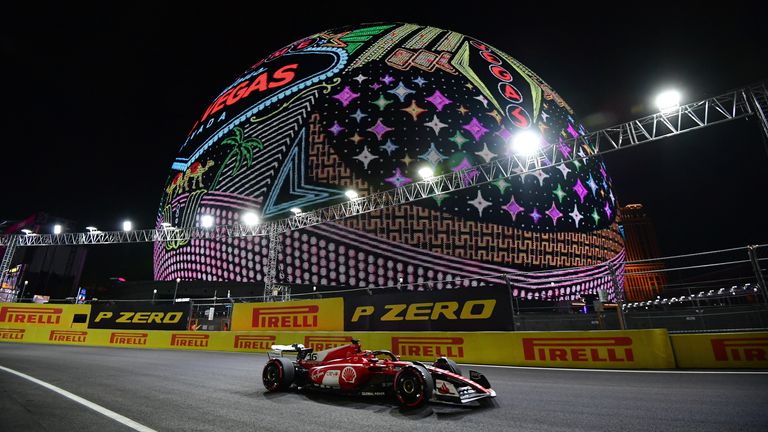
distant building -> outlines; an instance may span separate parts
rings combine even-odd
[[[642,204],[630,204],[620,208],[627,255],[627,261],[625,277],[625,295],[626,301],[642,301],[651,299],[659,295],[666,284],[667,280],[663,262],[658,261],[638,262],[662,256],[658,244],[655,229],[651,220],[646,214]]]

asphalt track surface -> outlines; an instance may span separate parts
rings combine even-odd
[[[436,404],[414,411],[403,411],[391,400],[379,398],[357,398],[298,392],[266,394],[259,377],[267,356],[256,354],[56,346],[1,343],[0,366],[21,372],[70,392],[157,431],[439,431],[470,430],[485,431],[768,431],[768,374],[604,372],[488,367],[471,367],[485,374],[499,395],[491,406],[470,408]],[[0,431],[129,431],[134,430],[104,415],[5,370],[0,370]]]

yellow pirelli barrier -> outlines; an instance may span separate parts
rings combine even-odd
[[[234,305],[232,319],[232,330],[241,331],[342,331],[344,327],[344,304],[342,298],[333,298],[329,299],[307,300],[274,303],[240,303]]]
[[[86,328],[91,306],[83,304],[45,304],[23,303],[1,303],[0,308],[0,327],[29,328],[59,328],[63,329],[76,328]]]
[[[266,352],[272,345],[299,343],[318,351],[350,343],[353,338],[359,339],[365,349],[387,349],[407,360],[432,361],[444,355],[461,363],[556,367],[636,369],[675,368],[675,363],[667,333],[663,330],[528,333],[490,332],[292,332],[286,331],[258,332],[216,332],[111,330],[99,329],[75,330],[32,328],[0,328],[0,341],[133,348],[149,348],[251,352]]]
[[[768,368],[768,332],[753,332],[751,333],[685,334],[670,335],[672,345],[677,361],[678,367],[683,368]]]

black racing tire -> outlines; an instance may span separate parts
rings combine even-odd
[[[439,368],[458,375],[462,375],[462,371],[460,367],[452,360],[446,357],[440,357],[433,363],[433,367]]]
[[[285,391],[294,383],[295,377],[295,367],[291,360],[279,357],[268,361],[263,370],[262,378],[265,388],[270,392]]]
[[[432,396],[434,389],[434,383],[431,375],[424,366],[416,365],[409,365],[400,370],[395,377],[394,382],[394,389],[398,400],[403,407],[408,408],[417,408],[423,406]]]

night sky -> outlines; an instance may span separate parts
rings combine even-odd
[[[519,2],[463,2],[460,9],[447,6],[450,2],[361,2],[332,2],[308,8],[288,1],[264,8],[264,1],[225,6],[223,1],[181,8],[167,5],[76,7],[60,4],[50,7],[34,3],[26,10],[5,7],[0,20],[0,89],[4,102],[0,119],[3,198],[0,205],[0,220],[20,219],[40,210],[76,223],[72,230],[82,231],[87,224],[106,230],[119,229],[122,220],[129,217],[137,228],[152,226],[172,160],[188,131],[214,96],[257,60],[279,48],[312,33],[348,24],[383,21],[413,22],[457,31],[480,39],[512,55],[537,73],[565,98],[591,131],[652,113],[654,93],[669,86],[681,89],[687,103],[768,78],[768,49],[760,3],[727,2],[727,6],[663,5],[641,7],[573,7],[537,2],[535,7]],[[663,254],[675,254],[768,242],[765,220],[768,156],[757,122],[744,120],[610,154],[605,158],[620,204],[643,203],[656,224]],[[84,283],[94,283],[116,274],[132,280],[152,278],[150,245],[90,248]]]

